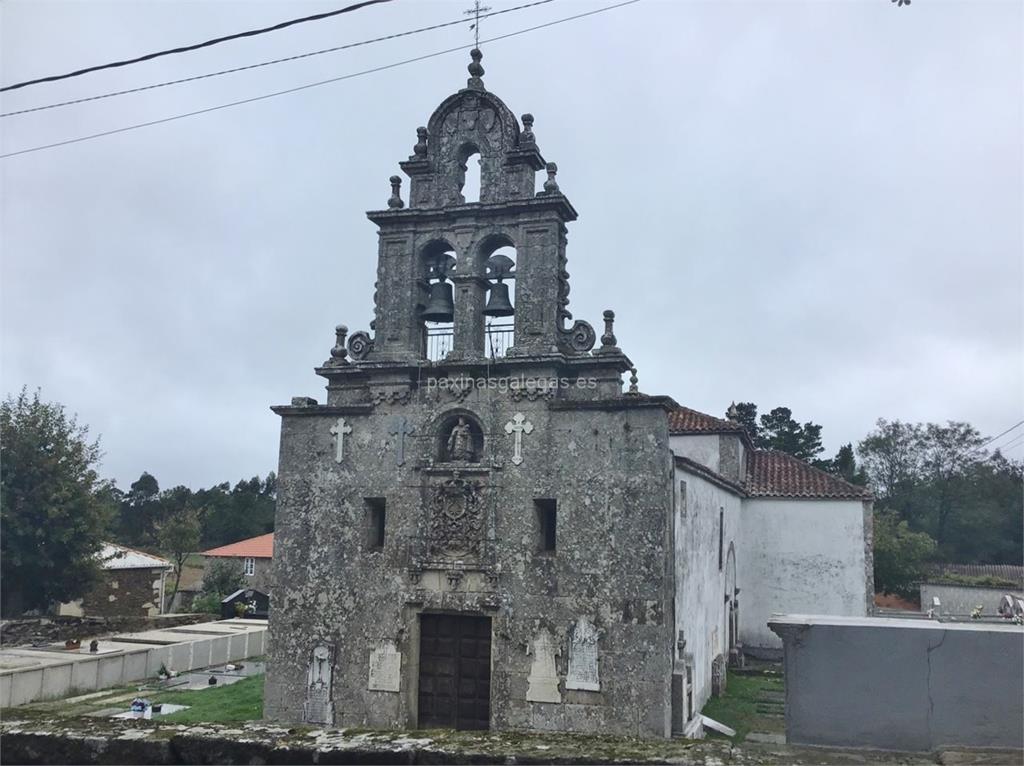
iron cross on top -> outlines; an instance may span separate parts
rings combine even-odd
[[[492,9],[489,7],[481,7],[480,0],[474,0],[474,6],[468,10],[464,11],[464,15],[470,15],[474,16],[474,22],[470,27],[474,32],[474,37],[475,47],[479,48],[479,38],[480,16],[481,13]]]

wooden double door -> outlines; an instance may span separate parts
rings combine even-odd
[[[420,614],[420,657],[418,699],[418,724],[420,728],[444,728],[484,730],[489,729],[490,707],[491,635],[491,621],[489,617],[481,616],[438,614]]]

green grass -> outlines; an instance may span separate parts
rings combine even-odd
[[[702,710],[703,714],[736,730],[737,734],[732,738],[734,742],[742,742],[751,731],[766,732],[784,732],[784,719],[765,716],[758,708],[779,707],[768,700],[773,696],[784,693],[784,683],[780,677],[768,675],[744,675],[729,673],[726,692],[722,696],[709,700]]]
[[[246,678],[234,684],[209,689],[160,693],[153,696],[153,702],[189,705],[189,709],[157,718],[161,722],[184,723],[215,722],[223,723],[256,720],[262,719],[263,705],[264,675],[259,675]]]

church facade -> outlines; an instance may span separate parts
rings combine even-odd
[[[771,453],[757,453],[737,424],[682,408],[668,397],[640,394],[630,360],[617,344],[613,312],[607,310],[597,331],[568,310],[567,227],[578,215],[557,184],[557,168],[540,154],[530,114],[519,119],[484,86],[480,52],[473,50],[468,86],[443,101],[417,136],[412,156],[399,164],[410,182],[407,204],[396,175],[386,209],[367,213],[380,230],[374,319],[367,332],[339,327],[330,357],[316,372],[327,380],[326,403],[303,397],[273,409],[282,420],[265,716],[269,719],[336,726],[590,731],[652,737],[699,733],[697,712],[744,647],[776,648],[762,621],[774,610],[865,614],[870,596],[870,502],[861,489]],[[480,202],[465,202],[466,167],[478,158],[480,170]],[[788,542],[776,533],[795,518],[818,533]],[[535,192],[536,174],[544,171],[543,190]]]

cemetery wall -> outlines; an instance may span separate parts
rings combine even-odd
[[[1000,602],[1004,594],[1011,593],[1020,598],[1024,598],[1020,589],[983,587],[956,584],[934,583],[922,583],[920,587],[920,601],[922,612],[932,607],[933,598],[939,598],[940,606],[937,612],[941,615],[952,615],[969,616],[975,607],[982,606],[982,614],[989,617],[997,616]]]
[[[787,743],[911,751],[929,751],[948,746],[1002,748],[1024,748],[1024,689],[1021,685],[1024,627],[973,623],[940,623],[925,620],[785,615],[772,620],[771,628],[785,643],[786,729]]]

